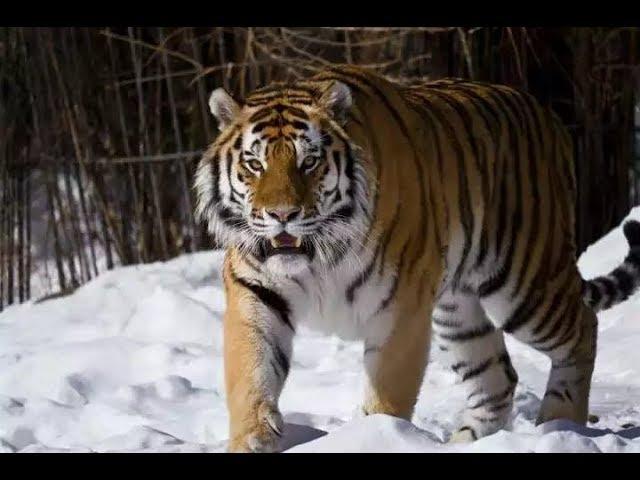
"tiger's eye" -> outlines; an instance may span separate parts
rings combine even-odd
[[[303,159],[302,166],[305,170],[310,170],[314,168],[317,164],[319,160],[315,157],[312,156],[308,156]]]
[[[253,159],[245,162],[245,165],[251,170],[255,172],[262,172],[263,168],[262,163],[257,160]]]

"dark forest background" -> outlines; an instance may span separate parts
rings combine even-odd
[[[576,226],[580,251],[615,226],[640,199],[640,97],[640,28],[523,28],[519,27],[435,28],[249,28],[245,27],[173,28],[1,28],[0,33],[0,310],[13,303],[64,294],[114,266],[166,260],[177,255],[213,247],[203,228],[194,222],[192,178],[200,153],[216,136],[216,126],[207,108],[208,93],[222,85],[239,98],[263,83],[309,75],[331,63],[357,63],[394,77],[431,79],[454,76],[511,84],[529,91],[542,102],[551,104],[573,133],[579,194]]]

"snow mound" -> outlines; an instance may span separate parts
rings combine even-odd
[[[168,262],[121,268],[105,273],[67,297],[10,307],[0,314],[0,452],[224,452],[229,434],[223,379],[222,318],[225,302],[221,278],[222,251],[187,255]],[[546,381],[549,364],[546,357],[509,338],[507,344],[520,378],[509,428],[468,445],[452,445],[445,443],[458,424],[465,397],[453,374],[442,365],[434,348],[412,423],[380,414],[360,419],[355,413],[363,392],[362,345],[303,330],[295,339],[292,369],[280,403],[286,424],[282,449],[293,452],[640,452],[640,312],[640,294],[600,315],[600,337],[591,400],[591,413],[599,419],[587,427],[560,420],[536,427],[534,423]],[[619,227],[590,247],[577,263],[585,279],[609,272],[623,260],[628,246]],[[640,220],[640,207],[628,216]]]

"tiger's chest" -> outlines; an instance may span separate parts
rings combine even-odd
[[[292,319],[294,323],[329,335],[333,334],[345,340],[355,340],[377,336],[378,331],[386,330],[388,321],[387,316],[380,314],[380,305],[387,294],[393,281],[392,276],[370,275],[364,282],[352,272],[334,272],[330,275],[310,274],[302,276],[292,285],[288,287],[285,294],[291,308]]]

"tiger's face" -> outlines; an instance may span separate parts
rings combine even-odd
[[[239,105],[222,89],[215,90],[210,97],[210,107],[219,124],[221,134],[201,161],[196,178],[199,216],[207,221],[211,232],[225,247],[236,246],[241,253],[250,255],[274,273],[293,275],[302,271],[315,262],[325,267],[334,266],[360,242],[367,210],[367,179],[355,147],[342,127],[346,113],[351,106],[351,97],[348,87],[338,82],[332,82],[322,93],[304,87],[280,85],[257,91],[248,97],[245,105]]]

